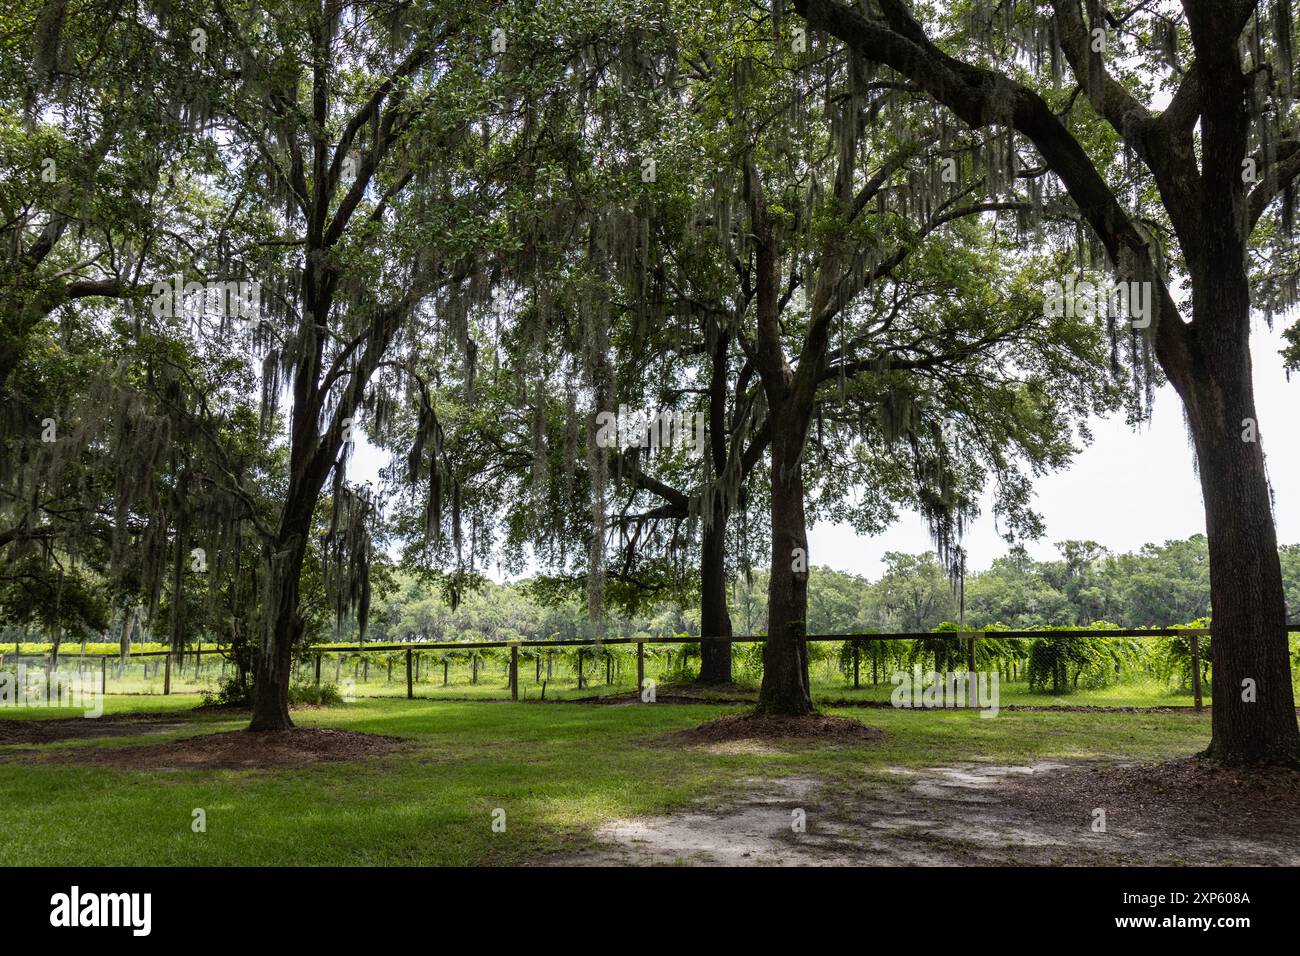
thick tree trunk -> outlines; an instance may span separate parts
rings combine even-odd
[[[730,509],[725,490],[719,487],[710,492],[713,496],[711,521],[703,531],[701,563],[701,631],[704,636],[731,637],[733,632],[727,604],[726,583],[726,530]],[[723,482],[731,456],[743,457],[744,449],[727,443],[728,352],[731,334],[721,329],[714,344],[709,393],[709,430],[715,479]],[[732,646],[729,641],[701,641],[701,669],[696,682],[703,684],[726,684],[732,681]]]
[[[272,631],[264,635],[254,665],[254,706],[249,731],[269,731],[287,729],[294,726],[288,711],[289,683],[293,649],[301,636],[302,623],[299,611],[299,582],[305,555],[306,539],[304,534],[289,535],[271,559],[272,567],[269,571],[268,605],[262,612],[268,615]]]
[[[261,638],[254,668],[254,709],[249,731],[283,730],[294,726],[288,714],[288,693],[293,650],[302,637],[303,623],[299,607],[300,580],[315,509],[325,481],[343,443],[337,416],[324,437],[317,432],[323,415],[323,394],[316,389],[322,366],[322,335],[315,348],[304,353],[295,371],[290,434],[289,482],[274,548],[269,561]],[[303,281],[307,316],[311,315],[319,330],[327,328],[331,282],[322,282],[316,273],[319,263],[309,265]]]
[[[1269,490],[1259,443],[1243,441],[1243,430],[1257,428],[1249,352],[1250,306],[1247,256],[1253,224],[1279,185],[1268,179],[1248,190],[1242,171],[1252,147],[1248,91],[1257,71],[1243,69],[1240,41],[1250,4],[1183,3],[1196,54],[1197,72],[1175,99],[1190,97],[1184,106],[1192,120],[1157,133],[1144,123],[1133,123],[1157,180],[1191,275],[1193,322],[1183,325],[1168,294],[1153,335],[1159,362],[1182,398],[1196,449],[1207,519],[1213,611],[1213,738],[1208,754],[1229,763],[1300,761],[1300,748],[1286,644],[1281,628],[1285,615]],[[900,70],[972,125],[985,126],[997,112],[993,98],[1007,96],[992,74],[946,60],[923,39],[901,3],[884,5],[888,26],[870,23],[845,5],[824,0],[795,0],[795,8],[814,26],[828,30],[870,57]],[[1097,172],[1083,148],[1035,95],[1006,79],[1017,100],[1012,122],[1030,139],[1063,182],[1115,258],[1123,247],[1147,257],[1148,238],[1138,233],[1110,187]],[[1098,97],[1115,128],[1126,127],[1132,115],[1120,97]],[[1201,133],[1194,150],[1192,127]]]
[[[771,499],[772,553],[768,600],[768,634],[763,653],[764,668],[757,708],[757,713],[772,715],[805,715],[814,711],[810,693],[806,641],[808,558],[799,432],[792,422],[780,422],[774,413],[773,420]]]
[[[727,513],[720,492],[715,497],[715,505],[712,523],[704,530],[701,560],[701,634],[707,637],[731,637],[733,632],[727,604],[725,564],[725,544]],[[701,663],[697,684],[726,684],[732,681],[732,647],[729,642],[701,640]]]
[[[1194,439],[1206,517],[1212,603],[1212,739],[1207,754],[1227,764],[1300,763],[1300,746],[1285,625],[1286,610],[1271,498],[1254,400],[1249,338],[1249,299],[1242,269],[1207,268],[1208,280],[1196,284],[1192,367],[1175,382],[1184,398]],[[1206,311],[1215,311],[1218,322],[1203,322]]]
[[[1195,444],[1206,516],[1212,603],[1212,738],[1207,754],[1228,764],[1281,763],[1300,765],[1300,731],[1297,727],[1285,626],[1286,611],[1271,498],[1254,398],[1250,338],[1251,293],[1249,284],[1250,202],[1240,171],[1250,143],[1250,119],[1244,105],[1247,82],[1237,45],[1229,41],[1204,58],[1208,69],[1202,83],[1213,83],[1217,92],[1203,103],[1203,178],[1200,211],[1203,226],[1196,238],[1183,240],[1192,282],[1193,322],[1187,327],[1187,358],[1180,368],[1166,369],[1183,399]],[[1197,43],[1209,50],[1208,36],[1222,28],[1223,9],[1210,6],[1187,10]]]

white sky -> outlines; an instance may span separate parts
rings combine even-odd
[[[1126,426],[1122,415],[1093,422],[1094,442],[1077,456],[1070,470],[1052,474],[1036,482],[1036,507],[1045,520],[1044,538],[1026,544],[1031,554],[1044,559],[1058,557],[1052,542],[1068,539],[1092,539],[1116,552],[1132,551],[1149,542],[1159,543],[1205,531],[1202,502],[1177,396],[1168,385],[1158,391],[1152,421],[1138,431]],[[1300,374],[1288,384],[1279,352],[1284,321],[1278,321],[1272,332],[1258,319],[1252,341],[1260,432],[1274,489],[1279,542],[1300,543]],[[849,526],[822,523],[809,530],[810,562],[875,578],[882,572],[885,551],[921,552],[932,548],[927,527],[918,514],[906,513],[884,534],[869,538],[858,537]],[[986,502],[985,512],[968,530],[965,542],[971,571],[983,570],[1009,547],[998,534]],[[350,479],[375,483],[385,456],[362,438],[349,464]]]

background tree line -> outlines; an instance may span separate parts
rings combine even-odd
[[[1122,627],[1172,627],[1212,616],[1205,537],[1199,534],[1118,554],[1093,541],[1059,541],[1059,559],[1036,559],[1019,546],[955,585],[935,553],[886,552],[882,574],[875,579],[817,566],[809,579],[809,634],[850,634],[859,632],[930,631],[950,621],[977,630],[1000,626],[1015,630],[1083,626],[1102,621]],[[592,637],[586,609],[580,599],[558,599],[541,578],[527,577],[504,583],[485,580],[453,604],[436,582],[386,565],[380,572],[365,641],[375,643],[581,639]],[[702,634],[699,608],[687,595],[685,600],[659,600],[629,613],[612,613],[607,636],[665,637]],[[737,634],[766,634],[766,572],[760,569],[733,580],[727,592],[729,609]],[[1290,623],[1300,623],[1300,544],[1280,548]],[[313,644],[356,643],[361,636],[354,620],[337,625],[331,615],[316,614],[308,637]],[[206,641],[220,639],[221,618],[199,616],[191,622]],[[33,628],[27,640],[40,640],[41,629]]]

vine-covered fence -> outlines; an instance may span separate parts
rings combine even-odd
[[[650,669],[660,682],[688,678],[688,662],[703,641],[720,641],[746,648],[738,654],[748,673],[761,673],[761,634],[720,637],[686,635],[669,637],[613,637],[599,642],[588,639],[387,643],[308,646],[295,659],[293,679],[299,684],[345,683],[351,690],[416,698],[417,686],[451,688],[453,667],[460,673],[459,687],[469,696],[491,697],[499,689],[516,701],[532,692],[544,699],[549,688],[562,694],[592,690],[602,679],[605,687],[628,686],[635,667],[635,688],[643,688]],[[1118,629],[1114,628],[907,632],[808,635],[809,643],[839,642],[838,666],[846,681],[860,688],[867,667],[873,684],[879,681],[883,650],[888,642],[911,642],[910,658],[940,671],[998,669],[1011,679],[1023,679],[1034,661],[1022,642],[1041,641],[1062,649],[1059,659],[1069,661],[1072,642],[1099,641],[1110,648],[1136,639],[1165,638],[1179,641],[1195,707],[1201,709],[1208,662],[1206,647],[1212,627]],[[125,693],[190,693],[213,689],[233,669],[222,646],[202,645],[180,650],[136,650],[129,653],[77,653],[75,644],[60,656],[59,667],[88,675],[98,671],[101,691]],[[0,667],[22,663],[49,669],[49,652],[16,645],[11,652],[0,649]],[[494,671],[505,684],[490,686]]]

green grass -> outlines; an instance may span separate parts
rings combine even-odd
[[[845,781],[861,780],[897,765],[928,766],[956,760],[1020,761],[1098,756],[1156,759],[1196,752],[1208,741],[1209,716],[1186,714],[1005,713],[992,720],[971,713],[846,709],[836,711],[885,729],[886,739],[872,748],[783,750],[734,754],[654,744],[655,738],[735,709],[714,705],[556,706],[364,699],[343,707],[297,711],[296,722],[396,735],[411,740],[410,750],[371,761],[272,771],[129,771],[16,761],[11,747],[0,752],[0,865],[275,864],[325,865],[517,863],[584,844],[594,827],[609,819],[664,812],[701,797],[717,797],[747,777],[815,774]],[[150,709],[176,714],[194,699],[109,697],[108,715]],[[246,718],[212,713],[196,718],[194,732],[238,729]],[[120,746],[126,739],[47,744],[38,749]],[[191,811],[201,806],[207,813],[207,833],[191,833]],[[508,814],[505,833],[492,833],[491,814],[499,806]]]
[[[999,686],[999,705],[1049,706],[1154,707],[1191,707],[1194,703],[1192,690],[1167,687],[1156,682],[1135,680],[1095,689],[1083,688],[1061,695],[1031,691],[1026,681],[1001,682]],[[849,684],[814,684],[814,698],[823,702],[846,701],[889,702],[894,687],[886,682],[874,687],[868,683],[856,690]],[[1211,703],[1208,684],[1203,690],[1203,703]]]

